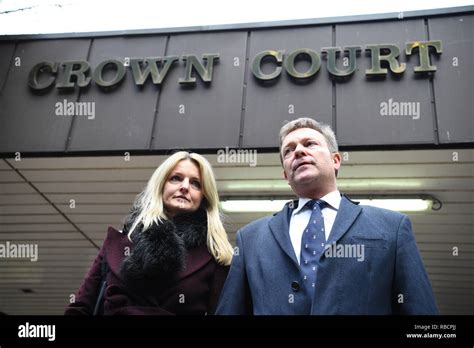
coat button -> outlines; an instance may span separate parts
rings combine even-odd
[[[293,281],[291,284],[291,287],[294,292],[295,290],[295,292],[300,290],[300,285],[297,281]]]

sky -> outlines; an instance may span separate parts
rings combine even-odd
[[[151,29],[245,23],[346,16],[353,15],[408,11],[474,5],[474,0],[399,0],[395,1],[381,0],[295,0],[291,1],[285,0],[170,0],[166,1],[130,0],[0,0],[0,35],[89,32],[140,29]]]

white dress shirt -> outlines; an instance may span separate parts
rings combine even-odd
[[[302,235],[304,230],[308,224],[313,210],[305,206],[306,203],[312,199],[308,198],[300,198],[297,208],[293,210],[290,221],[289,232],[290,238],[299,264],[300,262],[301,245]],[[328,205],[322,209],[322,213],[324,221],[325,233],[325,239],[328,240],[334,222],[340,205],[341,199],[340,192],[337,190],[329,193],[320,199],[325,201]]]

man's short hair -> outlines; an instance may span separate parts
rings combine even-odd
[[[334,133],[330,126],[326,124],[318,122],[311,118],[303,117],[290,121],[284,125],[280,130],[279,135],[279,145],[280,159],[283,160],[281,154],[282,148],[282,144],[284,139],[287,135],[295,130],[302,128],[308,128],[313,129],[321,133],[324,137],[328,145],[328,147],[331,153],[338,152],[338,146],[336,138]]]

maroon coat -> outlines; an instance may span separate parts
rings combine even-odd
[[[104,315],[158,315],[191,314],[214,314],[219,296],[227,275],[229,267],[219,265],[208,251],[206,244],[187,251],[186,265],[184,271],[178,273],[173,279],[169,280],[158,286],[157,291],[151,295],[144,295],[133,291],[124,282],[119,272],[122,263],[125,257],[125,250],[132,251],[133,245],[126,235],[109,226],[107,236],[99,253],[75,296],[75,302],[67,307],[65,314],[81,314],[88,315],[92,314],[97,299],[101,284],[101,262],[105,251],[109,269],[107,275],[107,285],[105,293]]]

